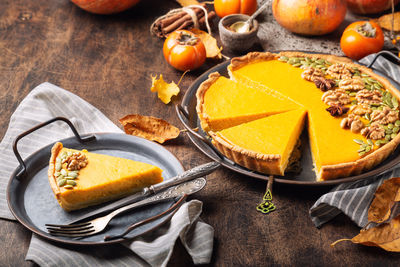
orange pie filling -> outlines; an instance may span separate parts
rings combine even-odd
[[[222,130],[215,133],[211,132],[215,146],[228,157],[232,159],[239,164],[257,171],[277,175],[284,175],[291,154],[295,146],[303,128],[306,110],[295,110],[288,112],[270,116]]]
[[[299,106],[287,98],[275,92],[267,92],[261,88],[250,88],[219,75],[218,73],[212,73],[209,77],[200,87],[197,93],[197,98],[203,100],[197,107],[200,118],[202,128],[206,131],[213,130],[221,130],[227,128],[267,116],[284,112],[298,108]]]
[[[399,92],[385,79],[375,74],[369,69],[342,58],[325,55],[310,55],[294,52],[287,52],[278,54],[264,53],[250,53],[243,57],[233,59],[228,69],[232,81],[225,79],[207,96],[208,92],[205,88],[210,88],[208,84],[198,90],[198,113],[203,126],[206,116],[214,117],[226,111],[221,121],[236,121],[236,124],[218,122],[219,127],[203,127],[212,136],[215,144],[222,140],[236,150],[250,151],[260,155],[279,155],[280,159],[287,158],[288,149],[300,134],[293,134],[293,140],[282,138],[279,142],[271,136],[287,136],[278,129],[285,121],[273,122],[273,117],[292,112],[303,114],[302,108],[295,110],[295,106],[304,108],[308,118],[308,131],[317,180],[325,180],[358,174],[380,163],[395,149],[400,141],[399,133],[400,125],[398,100],[400,97]],[[291,109],[281,110],[274,107],[276,112],[258,112],[259,116],[249,117],[244,125],[235,107],[243,114],[257,107],[276,105],[281,106],[284,100]],[[233,158],[238,163],[252,169],[266,173],[283,175],[285,163],[280,161],[279,168],[273,169],[247,165],[237,159]],[[279,96],[277,100],[258,97],[261,90],[269,96]],[[237,94],[234,98],[229,91],[234,83]],[[228,155],[226,146],[215,145]],[[265,122],[268,126],[261,125],[260,121]],[[211,107],[218,112],[211,112]],[[266,130],[274,132],[266,134]]]

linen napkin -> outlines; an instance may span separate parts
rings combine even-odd
[[[319,227],[323,224],[329,221],[342,212],[345,214],[360,227],[364,227],[368,222],[368,210],[376,189],[381,185],[383,181],[392,177],[400,177],[400,168],[395,169],[377,177],[372,177],[369,179],[339,185],[333,188],[329,193],[325,194],[318,199],[314,205],[310,208],[309,213],[312,220],[316,227]],[[394,64],[382,57],[379,57],[372,67],[377,69],[388,76],[400,83],[400,67]],[[361,60],[360,62],[368,65],[374,57],[374,55],[369,55]]]
[[[51,243],[33,234],[26,258],[35,262],[41,266],[126,266],[165,266],[170,258],[177,239],[179,238],[191,256],[195,264],[202,264],[210,262],[213,246],[213,228],[199,219],[202,209],[202,202],[195,199],[182,205],[167,224],[150,233],[126,242],[126,243],[103,247],[79,247],[67,246],[55,243]],[[0,218],[15,220],[7,206],[6,193],[7,184],[12,173],[20,165],[12,151],[12,143],[16,136],[38,124],[54,117],[61,116],[69,118],[80,134],[95,132],[114,132],[121,133],[123,132],[97,109],[79,97],[67,91],[49,83],[43,83],[31,91],[18,107],[11,117],[9,126],[3,139],[0,144]],[[55,141],[73,135],[68,125],[63,122],[56,122],[38,130],[20,140],[18,148],[23,158],[43,147]]]

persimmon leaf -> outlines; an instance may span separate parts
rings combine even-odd
[[[195,28],[194,28],[189,31],[191,31],[199,37],[203,43],[206,49],[206,57],[208,58],[212,58],[221,59],[222,57],[221,50],[222,52],[222,47],[218,47],[217,40],[212,36],[206,32]]]
[[[177,138],[180,134],[180,130],[178,128],[159,118],[154,117],[150,116],[145,116],[137,114],[133,114],[123,117],[118,121],[123,125],[125,133],[128,134],[141,137],[146,139],[160,143],[164,143],[165,141]]]

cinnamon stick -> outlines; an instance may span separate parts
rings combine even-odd
[[[164,18],[157,21],[153,24],[151,31],[158,37],[163,38],[170,33],[176,30],[181,29],[190,29],[194,27],[194,23],[191,16],[185,11],[181,11],[174,14],[168,15]],[[204,27],[206,21],[205,14],[202,9],[198,8],[193,8],[194,11],[197,17],[198,23],[200,27]],[[216,16],[215,11],[210,11],[208,14],[208,20],[210,20]]]
[[[163,27],[163,31],[170,32],[177,29],[184,23],[187,21],[192,20],[191,16],[185,12],[184,13],[186,14],[171,24],[165,27]],[[199,8],[193,8],[196,14],[196,16],[199,16],[199,13],[202,12],[203,14],[203,11]]]

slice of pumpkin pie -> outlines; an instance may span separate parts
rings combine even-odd
[[[76,210],[122,197],[140,190],[145,187],[161,182],[163,179],[161,175],[162,170],[155,166],[148,164],[127,159],[107,155],[92,153],[82,149],[82,151],[66,148],[59,142],[52,147],[48,172],[48,176],[50,185],[60,206],[67,211]]]
[[[288,165],[290,156],[295,148],[303,128],[306,112],[303,108],[266,117],[219,131],[209,133],[213,140],[213,144],[225,155],[240,165],[259,172],[277,175],[284,175],[286,168]]]
[[[197,92],[197,112],[200,118],[202,128],[206,131],[212,130],[217,131],[243,123],[262,118],[271,115],[293,110],[299,108],[300,106],[281,94],[272,91],[268,92],[261,88],[251,87],[241,84],[222,76],[217,73],[212,73],[206,81],[202,83]]]

